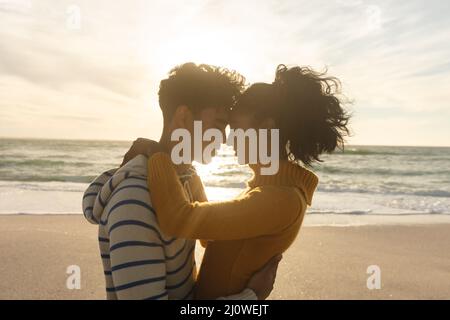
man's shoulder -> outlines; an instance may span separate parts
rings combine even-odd
[[[159,229],[158,223],[156,217],[156,213],[151,202],[150,194],[145,177],[130,175],[119,182],[114,188],[109,197],[107,205],[105,207],[104,215],[107,217],[115,217],[110,222],[108,218],[108,225],[112,221],[116,221],[129,219],[138,220],[150,225]]]
[[[148,158],[142,155],[138,155],[116,171],[116,175],[120,175],[137,176],[146,178],[148,176],[147,163]]]

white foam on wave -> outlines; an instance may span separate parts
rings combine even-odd
[[[443,198],[408,195],[384,194],[339,193],[327,192],[321,192],[319,191],[315,193],[312,206],[308,211],[312,213],[323,214],[335,213],[340,214],[365,215],[387,214],[396,215],[421,214],[450,214],[450,198]]]
[[[365,195],[346,193],[335,194],[331,193],[317,192],[314,197],[312,207],[308,209],[304,224],[310,226],[350,226],[396,224],[445,223],[450,223],[450,210],[439,214],[430,214],[421,208],[395,208],[389,205],[394,200],[384,196]],[[39,190],[27,190],[15,188],[7,190],[3,189],[0,193],[0,214],[81,214],[81,200],[84,192],[45,191]],[[235,197],[244,190],[236,188],[205,187],[210,200],[227,200]],[[406,203],[412,204],[419,199],[405,199]]]
[[[81,213],[81,204],[83,192],[46,191],[27,190],[19,189],[11,189],[7,191],[3,190],[0,193],[0,201],[1,205],[0,210],[0,214],[64,214]]]
[[[304,219],[303,225],[311,227],[323,227],[327,226],[336,227],[357,227],[369,225],[412,225],[435,224],[450,224],[450,215],[440,215],[418,214],[396,215],[389,214],[389,215],[382,214],[370,215],[360,215],[338,214],[307,214]]]

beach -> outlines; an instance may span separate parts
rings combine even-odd
[[[279,268],[275,288],[269,299],[450,299],[450,223],[431,223],[393,224],[346,226],[313,226],[314,215],[305,217],[305,225],[295,243],[285,254]],[[105,299],[104,280],[97,240],[97,227],[86,222],[81,215],[54,215],[0,215],[0,247],[1,257],[0,270],[2,277],[0,284],[0,299]],[[81,288],[70,290],[66,288],[67,268],[75,264],[81,268]],[[372,265],[380,266],[381,273],[381,289],[368,290],[366,283],[368,277],[367,268]],[[201,259],[202,252],[198,244],[197,260]]]

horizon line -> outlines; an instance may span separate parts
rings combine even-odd
[[[0,136],[0,140],[37,140],[60,141],[82,141],[86,142],[90,141],[95,142],[131,142],[135,141],[131,139],[130,140],[120,139],[97,139],[77,138],[79,139],[71,138],[52,138],[44,137],[46,138],[40,137],[10,137]],[[345,150],[345,146],[359,146],[382,147],[406,147],[429,148],[450,148],[450,145],[409,145],[407,144],[403,145],[399,145],[391,144],[393,145],[379,144],[346,144],[344,147]]]

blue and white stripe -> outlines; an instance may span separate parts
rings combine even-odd
[[[152,207],[146,180],[147,173],[146,158],[142,156],[138,156],[123,167],[118,170],[109,170],[97,178],[87,189],[83,198],[83,212],[88,221],[99,226],[98,238],[106,283],[106,293],[108,299],[192,299],[193,291],[196,274],[196,267],[194,254],[195,248],[195,241],[166,237],[159,228],[154,210]]]

